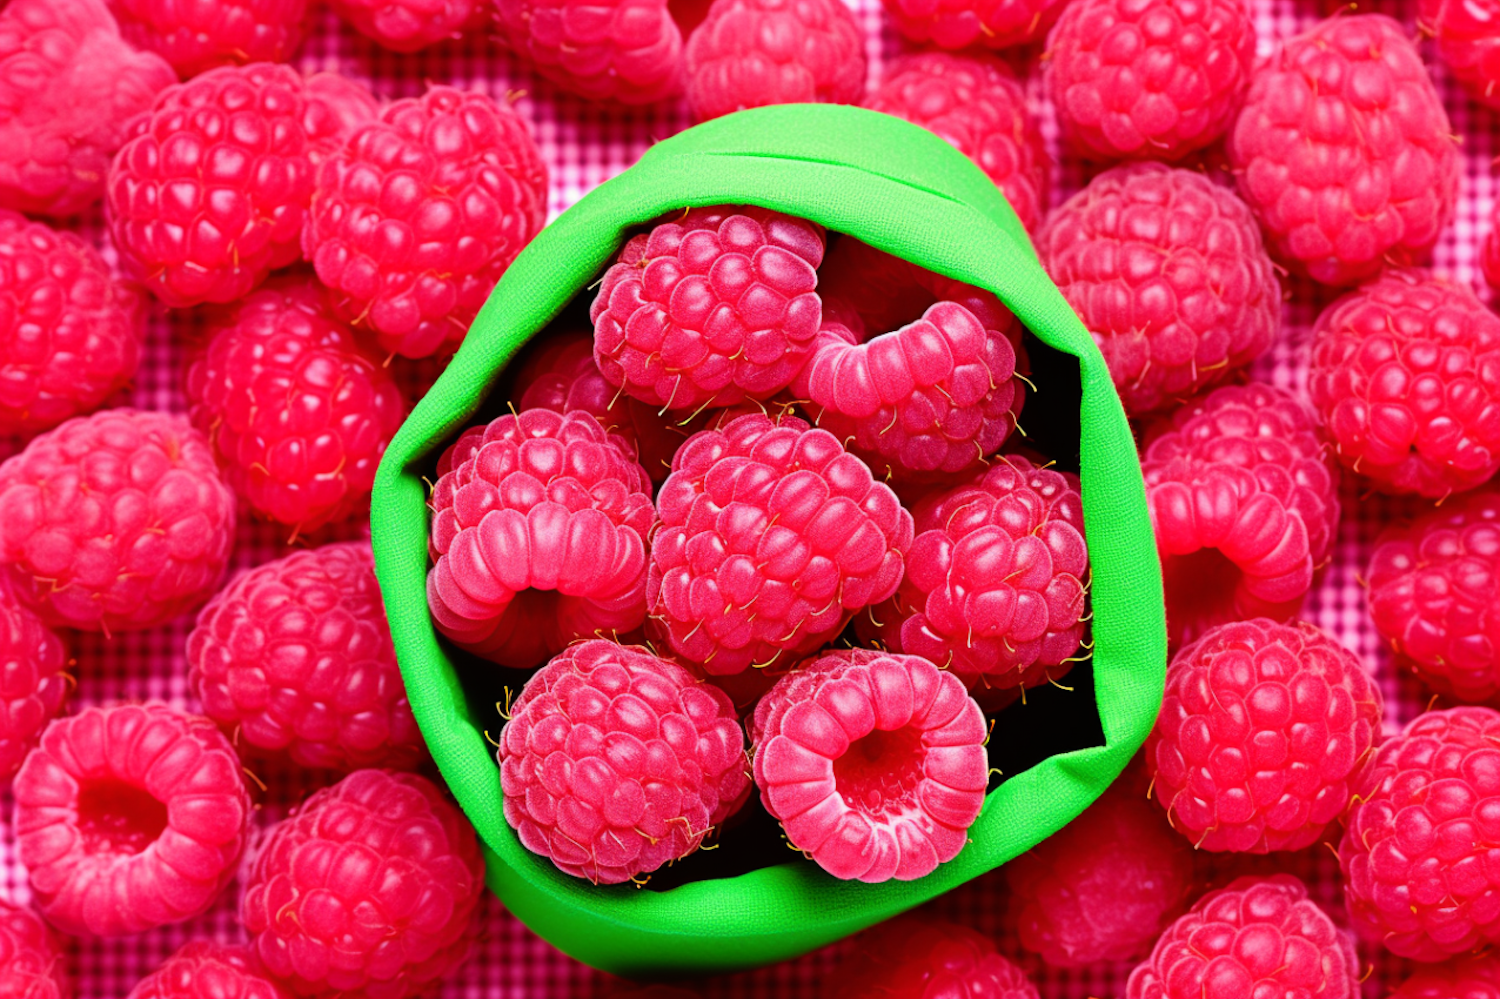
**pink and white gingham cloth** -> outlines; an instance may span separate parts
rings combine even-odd
[[[593,187],[631,165],[649,145],[687,127],[687,113],[680,103],[621,114],[589,106],[535,79],[483,34],[407,57],[385,52],[323,12],[296,63],[305,70],[334,70],[364,81],[384,99],[419,95],[430,81],[483,90],[498,98],[510,98],[531,125],[551,171],[550,214],[555,217]],[[1409,678],[1398,676],[1371,625],[1359,579],[1381,526],[1418,509],[1415,503],[1365,496],[1346,484],[1344,516],[1334,557],[1304,615],[1337,636],[1376,672],[1386,697],[1388,732],[1425,709],[1429,696]],[[442,987],[442,999],[591,999],[609,991],[607,980],[549,947],[488,897],[483,939],[474,958]],[[184,647],[192,616],[167,627],[108,640],[82,635],[74,645],[78,689],[71,706],[150,698],[195,708],[187,688]],[[1497,145],[1497,116],[1468,99],[1438,64],[1431,67],[1462,143],[1465,164],[1457,216],[1438,244],[1432,264],[1439,273],[1482,289],[1477,262],[1495,191],[1491,168]],[[243,939],[234,915],[239,893],[236,883],[210,913],[188,924],[121,940],[75,942],[70,953],[78,999],[119,999],[182,943],[201,936],[231,943]],[[1029,971],[1045,999],[1116,999],[1123,996],[1128,963],[1063,974],[1017,952],[1000,927],[1006,897],[1001,879],[992,873],[931,904],[932,912],[993,934]],[[168,317],[161,309],[153,319],[140,376],[122,402],[150,409],[183,412],[182,359],[197,326],[191,314]],[[835,963],[843,947],[836,945],[801,959],[763,970],[695,983],[709,999],[813,999],[818,977]],[[1254,377],[1303,391],[1309,328],[1327,297],[1297,283],[1285,311],[1282,340],[1255,368]],[[1251,0],[1263,58],[1282,40],[1319,19],[1316,0]],[[1325,846],[1298,854],[1267,859],[1261,870],[1280,869],[1304,877],[1319,901],[1340,917],[1336,858]],[[866,31],[872,81],[903,47],[875,0],[848,0]],[[30,899],[25,875],[16,855],[9,789],[0,793],[0,894],[22,903]],[[234,567],[251,567],[288,551],[284,530],[246,520],[240,527]],[[257,795],[256,828],[261,835],[301,796],[293,773],[260,773],[268,788]],[[1366,947],[1365,997],[1383,998],[1411,971],[1407,964]],[[1035,74],[1028,87],[1056,162],[1056,127]],[[1086,179],[1076,164],[1054,170],[1054,206]],[[406,383],[417,392],[436,375],[436,365],[400,362]],[[1415,33],[1415,0],[1388,0],[1379,8],[1404,21]],[[353,535],[359,528],[344,527],[296,541],[303,545]],[[96,217],[85,226],[111,257]],[[0,439],[0,459],[15,448]]]

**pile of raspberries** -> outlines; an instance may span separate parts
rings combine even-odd
[[[855,102],[937,133],[991,180],[1099,348],[1136,438],[1165,592],[1170,655],[1160,716],[1138,760],[1073,823],[1003,867],[1002,937],[918,913],[861,933],[821,983],[825,997],[1040,999],[1026,969],[1134,966],[1122,999],[1356,999],[1376,949],[1417,965],[1397,999],[1500,998],[1500,412],[1500,320],[1473,288],[1427,268],[1458,201],[1459,147],[1416,37],[1479,102],[1500,107],[1500,7],[1422,0],[1414,22],[1347,11],[1282,38],[1259,38],[1247,0],[882,0],[907,51],[867,80],[868,29],[841,0],[327,0],[61,0],[10,0],[0,11],[0,774],[14,803],[6,831],[27,883],[0,903],[0,995],[67,999],[83,940],[186,927],[189,941],[131,989],[130,999],[413,999],[434,994],[491,928],[479,836],[438,780],[401,681],[368,535],[374,472],[412,404],[451,357],[503,273],[549,219],[551,153],[509,98],[438,82],[398,96],[294,62],[306,36],[340,20],[397,61],[465,37],[508,48],[538,93],[607,117],[674,103],[696,122],[767,103]],[[995,781],[989,736],[1092,654],[1088,531],[1081,478],[1023,431],[1065,397],[1046,349],[997,297],[818,224],[761,206],[724,204],[645,218],[586,289],[502,374],[482,422],[455,433],[431,465],[428,611],[449,653],[514,690],[493,733],[506,826],[499,829],[593,892],[633,892],[666,867],[776,827],[807,876],[873,883],[922,879],[962,852]],[[1339,546],[1341,507],[1377,491],[1400,510],[1359,568],[1374,629],[1434,701],[1402,728],[1389,722],[1371,663],[1300,615]],[[137,634],[181,670],[150,682],[170,698],[115,702],[88,660]],[[1297,386],[1259,379],[1291,295],[1318,306]],[[1043,98],[1055,113],[1060,151],[1092,179],[1054,205],[1053,163],[1036,113]],[[1281,857],[1335,853],[1343,903],[1279,871]],[[176,411],[131,388],[147,359],[179,374]],[[235,546],[258,529],[282,541],[278,557],[247,566]],[[230,941],[199,930],[228,895],[239,917]],[[260,774],[300,791],[289,811],[268,802]],[[618,985],[611,996],[694,996],[684,987]],[[1500,288],[1500,236],[1489,236],[1480,270]]]

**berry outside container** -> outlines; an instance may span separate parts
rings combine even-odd
[[[653,146],[636,165],[587,195],[543,231],[515,260],[476,319],[458,354],[394,439],[379,470],[371,511],[378,574],[409,699],[433,757],[484,844],[488,885],[515,915],[556,947],[594,967],[628,976],[711,973],[766,964],[801,954],[925,902],[1027,851],[1075,817],[1113,781],[1147,737],[1161,701],[1166,661],[1164,610],[1157,557],[1133,438],[1100,351],[1040,266],[1025,232],[996,186],[952,146],[925,130],[886,115],[846,106],[790,105],[739,112],[698,126]],[[478,669],[438,637],[427,610],[428,477],[439,453],[465,426],[506,410],[497,388],[508,361],[591,285],[634,229],[675,210],[715,204],[753,204],[801,216],[942,274],[995,292],[1025,325],[1037,395],[1029,400],[1021,422],[1048,454],[1080,474],[1091,569],[1092,633],[1091,698],[1077,698],[1081,737],[1059,751],[1029,760],[995,784],[961,854],[921,880],[874,885],[838,881],[784,848],[760,868],[685,881],[679,872],[670,887],[597,886],[562,873],[523,847],[503,817],[499,771],[488,736],[498,733],[501,666]]]

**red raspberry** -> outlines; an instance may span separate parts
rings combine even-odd
[[[302,246],[345,319],[375,331],[386,350],[416,359],[457,344],[510,262],[542,227],[546,210],[547,172],[526,125],[510,106],[498,104],[485,95],[435,85],[422,97],[394,101],[375,120],[356,130],[320,168]]]
[[[521,410],[540,408],[560,413],[581,410],[595,417],[609,432],[617,434],[634,445],[641,464],[654,481],[660,482],[669,473],[673,456],[691,432],[679,426],[678,415],[665,416],[656,408],[624,394],[604,377],[593,356],[593,334],[583,331],[549,335],[516,373],[513,396]]]
[[[1355,284],[1389,265],[1407,265],[1426,255],[1453,213],[1460,163],[1451,125],[1435,87],[1406,29],[1385,14],[1334,16],[1286,42],[1276,55],[1254,73],[1244,108],[1227,138],[1228,153],[1242,191],[1280,257],[1315,281],[1335,285]]]
[[[440,42],[458,39],[462,30],[478,20],[480,0],[330,0],[329,7],[358,31],[384,48],[403,53],[411,53]]]
[[[825,322],[811,356],[791,387],[817,425],[836,435],[880,477],[905,479],[952,475],[972,470],[1008,440],[1025,396],[1016,375],[1016,354],[1003,330],[989,329],[963,305],[944,301],[929,307],[920,320],[861,344],[845,326]]]
[[[13,996],[19,999],[66,999],[70,994],[68,978],[64,969],[65,958],[58,940],[47,926],[30,910],[0,898],[0,995]]]
[[[1496,29],[1496,21],[1500,16],[1500,5],[1493,0],[1420,0],[1418,18],[1420,32],[1435,39],[1439,55],[1452,75],[1465,85],[1477,100],[1492,107],[1500,107],[1500,94],[1496,91],[1500,80],[1500,33]]]
[[[288,999],[288,994],[263,973],[253,956],[244,947],[233,947],[199,940],[186,943],[153,972],[138,982],[129,994],[128,999]]]
[[[766,810],[781,823],[789,842],[836,878],[873,883],[921,878],[958,854],[967,841],[966,832],[983,807],[989,767],[985,745],[989,733],[982,713],[956,676],[917,656],[853,649],[826,653],[805,663],[779,681],[758,703],[750,724],[754,778]]]
[[[1467,703],[1500,699],[1500,489],[1487,489],[1461,497],[1421,515],[1413,523],[1384,531],[1371,557],[1367,580],[1371,616],[1377,631],[1391,645],[1401,664],[1412,669],[1422,681],[1435,690]]]
[[[180,416],[116,408],[73,420],[34,439],[23,451],[0,464],[0,558],[20,594],[49,625],[110,633],[155,627],[199,605],[213,593],[224,570],[234,540],[235,497],[219,476],[208,442]]]
[[[1383,699],[1358,658],[1328,634],[1307,623],[1284,625],[1262,618],[1214,627],[1176,654],[1169,666],[1163,706],[1145,750],[1156,796],[1174,827],[1202,850],[1258,853],[1299,850],[1318,842],[1345,810],[1379,734]]]
[[[392,645],[369,542],[356,540],[297,552],[240,574],[204,608],[187,643],[189,682],[208,716],[254,748],[287,754],[298,766],[347,770],[376,765],[411,770],[425,759],[424,745],[410,709]]]
[[[988,470],[971,482],[934,495],[917,506],[916,536],[907,558],[907,573],[893,599],[855,621],[862,637],[876,638],[892,650],[923,656],[953,671],[967,686],[1005,689],[1034,686],[1065,674],[1083,638],[1088,562],[1078,477],[1035,466],[1021,456],[999,456]]]
[[[1246,93],[1254,64],[1255,32],[1249,9],[1241,0],[1178,0],[1172,3],[1153,3],[1148,0],[1083,0],[1067,5],[1048,39],[1047,81],[1065,140],[1075,152],[1097,159],[1141,158],[1178,160],[1217,141],[1228,130]]]
[[[1339,928],[1307,895],[1305,884],[1290,875],[1279,875],[1265,879],[1239,878],[1226,888],[1207,894],[1164,932],[1147,961],[1135,969],[1128,981],[1126,999],[1248,999],[1263,996],[1296,996],[1300,999],[1358,999],[1360,967],[1351,936]]]
[[[315,794],[270,832],[248,878],[239,915],[266,970],[291,992],[303,996],[357,995],[369,999],[403,999],[428,993],[442,977],[465,961],[478,928],[484,869],[478,842],[467,820],[430,781],[412,774],[362,769]]]
[[[747,108],[792,103],[856,103],[864,91],[866,70],[863,36],[851,10],[840,0],[713,0],[705,19],[689,36],[685,52],[687,100],[694,119],[702,121]]]
[[[129,120],[149,107],[158,92],[177,81],[169,66],[157,56],[136,51],[125,42],[102,0],[13,0],[0,11],[0,207],[31,213],[66,217],[84,210],[101,196],[111,155],[124,143]]]
[[[529,679],[500,737],[499,749],[505,817],[528,849],[551,860],[560,870],[600,885],[630,881],[695,852],[714,828],[742,805],[749,788],[744,738],[729,698],[713,686],[699,682],[687,670],[638,647],[595,639],[569,647]]]
[[[1318,569],[1329,557],[1338,527],[1337,469],[1318,436],[1313,416],[1290,392],[1268,385],[1224,386],[1181,408],[1151,431],[1141,464],[1164,574],[1169,630],[1175,642],[1192,639],[1214,624],[1260,616],[1285,620],[1297,613]]]
[[[564,415],[545,410],[529,410],[468,430],[441,458],[433,494],[428,599],[437,629],[464,648],[508,667],[531,668],[581,637],[632,631],[644,622],[648,539],[653,523],[650,482],[622,439],[606,432],[591,415],[577,411]]]
[[[133,287],[117,281],[97,251],[78,236],[0,209],[0,436],[43,430],[98,406],[132,379],[138,364],[144,319],[141,298]]]
[[[886,10],[891,14],[899,31],[912,42],[955,50],[977,45],[999,50],[1043,40],[1065,4],[1066,0],[884,0]]]
[[[1184,840],[1173,833],[1150,802],[1116,785],[1061,831],[1003,867],[1010,896],[1009,921],[1016,926],[1022,948],[1037,954],[1051,967],[1078,967],[1102,961],[1124,961],[1144,956],[1167,924],[1181,913],[1194,884],[1192,851]]]
[[[899,583],[913,531],[911,518],[888,487],[872,480],[868,467],[842,448],[835,437],[796,418],[745,415],[719,429],[700,432],[685,442],[658,497],[659,528],[653,540],[647,588],[652,630],[684,658],[715,675],[733,674],[811,653],[836,636],[855,611],[888,598]]]
[[[150,114],[137,121],[133,136],[116,157],[108,178],[107,199],[111,235],[124,261],[166,305],[179,308],[241,299],[273,270],[297,259],[301,234],[313,188],[314,156],[344,128],[341,110],[308,90],[302,76],[286,66],[258,63],[243,67],[222,67],[161,92]]]
[[[121,32],[134,44],[162,55],[185,80],[219,66],[257,62],[285,62],[300,45],[307,26],[309,3],[303,0],[107,0],[120,20]]]
[[[1421,969],[1390,995],[1389,999],[1500,999],[1500,961],[1492,952],[1479,957]]]
[[[1309,389],[1341,461],[1383,491],[1441,498],[1482,484],[1500,470],[1500,317],[1489,311],[1467,287],[1417,271],[1389,271],[1324,309],[1315,326]]]
[[[193,360],[186,379],[192,422],[210,438],[237,493],[256,511],[301,533],[345,519],[366,510],[378,462],[405,415],[404,401],[392,372],[333,315],[323,288],[307,278],[294,277],[274,281],[213,320],[207,345]]]
[[[1339,849],[1346,905],[1358,932],[1396,955],[1422,961],[1439,961],[1500,941],[1500,907],[1495,904],[1500,881],[1489,844],[1496,835],[1496,802],[1500,795],[1500,713],[1488,708],[1462,707],[1418,715],[1399,735],[1384,742],[1357,789],[1356,797],[1344,820],[1345,830]]]
[[[903,56],[892,63],[879,87],[864,101],[864,106],[918,124],[939,135],[970,158],[1000,187],[1024,227],[1030,230],[1041,218],[1047,202],[1049,160],[1038,127],[1027,113],[1025,92],[1011,70],[998,59],[985,55],[932,51]]]
[[[1039,994],[1022,969],[998,953],[993,942],[968,927],[911,914],[885,922],[855,937],[854,947],[824,982],[825,999],[994,999],[1039,999]]]
[[[54,926],[71,935],[112,936],[135,933],[195,917],[208,910],[231,878],[245,845],[251,806],[239,760],[225,736],[207,719],[155,702],[91,708],[49,724],[14,780],[18,851],[43,916]]]
[[[1037,236],[1037,248],[1047,270],[1101,348],[1128,415],[1138,415],[1169,407],[1189,396],[1223,382],[1271,347],[1280,325],[1281,288],[1251,212],[1234,193],[1194,171],[1150,162],[1118,167],[1100,174],[1052,214]]]
[[[816,271],[824,256],[824,233],[816,224],[758,207],[694,208],[631,239],[604,276],[589,314],[595,326],[595,358],[607,381],[628,394],[658,408],[695,410],[710,406],[728,406],[747,398],[766,399],[790,384],[810,353],[822,319]]]
[[[7,780],[16,773],[28,753],[36,744],[42,731],[60,711],[70,688],[70,679],[66,671],[70,662],[66,644],[29,609],[18,601],[8,582],[0,578],[0,690],[0,780]]]
[[[667,0],[494,0],[494,18],[501,38],[511,49],[525,57],[538,74],[564,90],[593,101],[611,101],[626,105],[650,104],[678,94],[682,86],[682,33],[671,14]]]

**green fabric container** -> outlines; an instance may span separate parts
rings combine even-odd
[[[515,260],[479,315],[454,361],[400,429],[378,472],[372,511],[374,551],[393,638],[415,715],[445,780],[482,837],[490,886],[516,916],[555,946],[592,966],[627,976],[707,973],[771,963],[809,951],[933,898],[1031,848],[1077,815],[1110,784],[1143,742],[1155,719],[1163,689],[1166,642],[1159,570],[1134,442],[1102,357],[1090,337],[1044,272],[1011,208],[992,182],[952,146],[924,130],[882,114],[845,106],[797,105],[745,111],[698,126],[652,147],[633,168],[593,191],[551,225]],[[499,771],[484,730],[499,733],[493,691],[465,691],[457,655],[436,635],[426,607],[428,484],[436,455],[464,426],[504,410],[504,400],[489,397],[510,358],[596,279],[633,229],[675,209],[714,204],[754,204],[801,216],[999,296],[1032,333],[1033,378],[1045,395],[1051,378],[1071,383],[1067,412],[1048,411],[1029,400],[1021,423],[1036,439],[1052,434],[1050,455],[1064,449],[1080,471],[1092,575],[1094,727],[1099,744],[1052,755],[1003,780],[990,794],[960,856],[919,881],[870,885],[837,881],[789,851],[786,863],[663,890],[596,886],[562,873],[524,848],[502,816]]]

